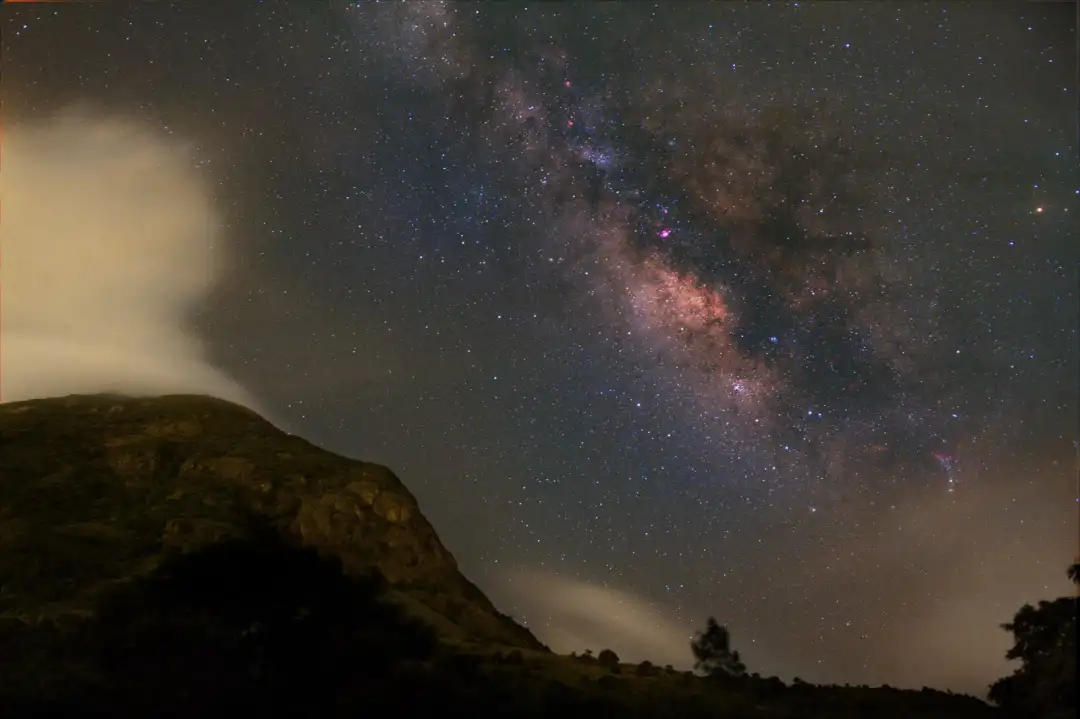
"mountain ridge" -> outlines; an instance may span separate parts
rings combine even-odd
[[[444,638],[545,651],[545,647],[529,631],[498,611],[486,596],[463,575],[408,489],[388,467],[339,456],[278,428],[252,410],[225,400],[199,395],[145,397],[95,394],[0,403],[0,550],[13,559],[0,568],[0,617],[31,619],[86,612],[101,590],[115,582],[147,573],[169,553],[190,551],[227,538],[241,537],[250,516],[270,522],[307,546],[338,557],[347,571],[356,574],[377,568],[398,597],[441,630]]]

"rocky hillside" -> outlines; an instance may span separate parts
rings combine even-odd
[[[121,580],[147,574],[174,550],[190,551],[230,538],[243,538],[253,520],[273,525],[298,538],[302,544],[339,557],[347,572],[361,573],[374,566],[385,576],[396,598],[436,628],[447,641],[483,643],[544,650],[531,633],[502,614],[463,575],[401,481],[386,467],[340,457],[281,431],[247,409],[208,397],[183,395],[149,398],[92,395],[0,404],[0,618],[31,620],[86,613],[100,593]]]
[[[787,685],[775,677],[702,677],[670,667],[619,664],[614,654],[558,657],[498,610],[460,572],[404,485],[386,468],[333,455],[277,429],[247,409],[199,395],[136,399],[98,394],[0,405],[0,717],[220,717],[224,708],[243,708],[242,716],[285,717],[431,716],[448,710],[473,718],[524,719],[555,716],[616,716],[626,719],[703,719],[716,716],[767,719],[838,717],[992,719],[1000,714],[976,699],[931,691]]]

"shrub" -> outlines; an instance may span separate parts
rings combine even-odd
[[[617,654],[612,649],[604,649],[599,654],[597,658],[601,666],[608,668],[615,666],[618,666],[620,660]]]
[[[743,676],[746,672],[746,667],[741,661],[739,653],[731,648],[731,634],[725,626],[719,625],[715,618],[709,617],[705,631],[698,633],[691,643],[691,648],[696,661],[695,668],[704,674],[715,677],[723,675],[732,676]]]
[[[636,675],[644,677],[650,677],[659,674],[657,669],[649,660],[644,660],[637,665],[636,670]]]
[[[385,580],[377,574],[361,577],[346,576],[339,560],[326,557],[267,526],[253,525],[251,539],[231,539],[188,553],[169,556],[153,572],[135,581],[116,585],[100,596],[95,615],[84,627],[87,658],[102,677],[101,697],[122,696],[129,715],[147,715],[146,707],[170,705],[181,715],[196,716],[224,702],[269,707],[290,715],[300,707],[319,713],[330,708],[357,675],[380,676],[412,661],[432,658],[438,645],[432,629],[412,619],[385,596]]]

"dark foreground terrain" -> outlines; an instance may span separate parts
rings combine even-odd
[[[501,613],[463,576],[402,483],[388,469],[331,454],[278,430],[248,410],[210,398],[185,396],[142,399],[95,395],[0,405],[0,716],[363,716],[376,712],[404,716],[452,714],[473,717],[988,717],[998,712],[974,698],[928,690],[814,686],[752,676],[704,678],[647,663],[630,665],[552,654],[526,630]]]

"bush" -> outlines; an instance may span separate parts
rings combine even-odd
[[[599,654],[597,658],[601,666],[608,668],[618,666],[620,660],[617,654],[612,649],[604,649]]]
[[[289,713],[302,707],[307,711],[329,711],[340,693],[353,685],[356,676],[382,676],[404,663],[431,658],[438,644],[432,629],[410,618],[385,596],[385,581],[381,576],[347,577],[339,560],[323,556],[266,527],[257,526],[250,539],[231,539],[185,554],[172,554],[148,576],[113,586],[101,595],[94,616],[79,626],[80,639],[74,643],[103,684],[94,693],[121,703],[116,714],[148,715],[151,707],[169,706],[174,715],[196,716],[225,701]]]
[[[636,669],[636,673],[638,676],[647,677],[655,676],[659,673],[657,668],[649,660],[644,660],[637,665]]]

